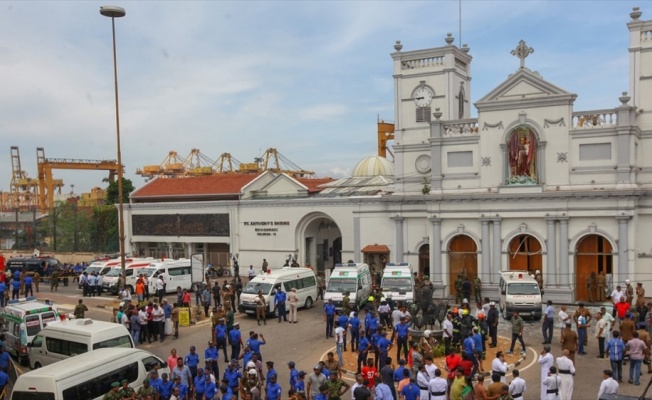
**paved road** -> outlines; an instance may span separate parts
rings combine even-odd
[[[262,347],[263,359],[275,361],[275,368],[279,374],[279,382],[286,392],[288,385],[289,376],[287,362],[291,360],[297,362],[297,368],[310,372],[313,366],[326,352],[334,347],[333,339],[325,339],[322,315],[322,303],[318,302],[311,310],[299,310],[299,324],[279,323],[271,318],[266,326],[258,326],[255,319],[244,315],[236,315],[245,338],[251,330],[264,334],[268,344]],[[602,370],[609,367],[609,361],[597,359],[597,341],[590,339],[587,356],[577,357],[576,366],[578,372],[575,379],[575,389],[573,399],[583,400],[595,399],[602,376]],[[210,336],[208,321],[204,320],[193,326],[180,328],[180,339],[174,340],[169,338],[163,343],[146,344],[141,347],[165,359],[169,356],[170,348],[176,348],[179,355],[185,355],[191,345],[195,345],[201,356]],[[521,375],[527,382],[528,388],[525,399],[538,399],[540,387],[540,368],[535,362],[542,347],[540,321],[526,321],[525,340],[528,348],[527,356],[520,367]],[[74,286],[60,288],[59,292],[50,294],[49,289],[38,294],[39,299],[49,298],[64,310],[71,310],[80,297],[81,292]],[[108,303],[112,298],[106,295],[100,298],[83,298],[90,310],[88,316],[95,319],[106,320],[111,319],[111,311],[96,307]],[[639,396],[651,376],[645,375],[641,378],[642,386],[636,386],[625,383],[621,385],[620,394],[634,395]],[[552,347],[554,357],[561,356],[558,332],[556,329]],[[499,335],[510,337],[509,323],[501,320],[499,327]],[[224,371],[224,361],[220,359],[220,371]],[[519,356],[506,360],[513,363]],[[484,366],[489,366],[491,360],[486,360]]]

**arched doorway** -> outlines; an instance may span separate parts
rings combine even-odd
[[[589,300],[586,284],[588,276],[593,272],[597,274],[604,272],[607,274],[612,274],[613,262],[612,247],[610,242],[603,236],[595,234],[585,236],[579,242],[576,249],[576,300]]]
[[[430,251],[429,244],[424,244],[419,247],[419,259],[418,263],[419,267],[418,272],[423,276],[430,276]]]
[[[542,270],[542,247],[538,239],[531,235],[523,234],[515,237],[510,241],[509,248],[509,260],[508,262],[510,270],[524,270],[531,274],[534,274],[536,270]]]
[[[455,281],[460,274],[464,275],[471,281],[477,274],[477,246],[474,240],[469,235],[460,234],[451,239],[448,246],[449,272],[449,284],[451,289],[451,293],[455,293]]]
[[[342,242],[342,234],[337,224],[331,218],[324,214],[318,213],[318,214],[306,216],[298,228],[298,234],[303,237],[303,243],[301,243],[303,252],[303,260],[297,262],[301,265],[303,261],[304,265],[314,267],[318,273],[322,273],[327,269],[332,269],[336,263],[341,262]],[[298,256],[290,253],[289,257]]]

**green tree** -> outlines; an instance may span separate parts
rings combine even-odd
[[[100,205],[92,208],[93,222],[92,239],[94,251],[97,251],[107,253],[113,253],[119,251],[119,242],[118,238],[119,234],[118,221],[118,213],[117,208],[113,205]]]
[[[118,203],[118,193],[119,195],[118,181],[117,180],[110,182],[107,188],[107,192],[106,197],[105,204],[110,205]],[[130,194],[134,189],[132,181],[123,177],[123,203],[128,203]],[[117,221],[117,215],[116,218]]]

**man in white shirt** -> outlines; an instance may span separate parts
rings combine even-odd
[[[506,383],[506,373],[508,370],[508,363],[504,360],[504,352],[500,351],[496,353],[496,357],[492,360],[491,373],[492,375],[496,374],[501,376],[500,380],[502,383]]]
[[[600,312],[602,314],[602,318],[605,322],[606,323],[605,332],[605,343],[608,343],[611,338],[611,332],[614,326],[615,320],[614,316],[611,314],[606,312],[606,308],[605,307],[601,307]]]
[[[445,346],[445,354],[449,354],[449,349],[450,351],[451,344],[453,337],[453,333],[452,314],[447,313],[446,318],[442,323],[443,334],[442,334]]]
[[[619,385],[617,381],[612,378],[612,370],[603,370],[603,380],[600,386],[599,391],[597,396],[597,400],[600,400],[604,394],[609,394],[616,395],[618,391]]]
[[[624,296],[625,294],[621,290],[621,286],[616,286],[616,289],[612,291],[611,295],[610,295],[612,303],[613,303],[613,313],[615,316],[616,312],[616,304],[620,302],[620,298]]]
[[[164,297],[165,285],[164,274],[160,274],[156,281],[156,294],[159,300],[159,302],[162,302],[162,298]]]
[[[508,393],[511,395],[514,400],[518,400],[523,399],[523,395],[527,389],[525,380],[520,377],[520,371],[517,369],[515,369],[511,372],[514,378],[509,385],[509,389]]]
[[[122,313],[120,322],[126,329],[130,331],[129,318],[127,315],[127,312],[123,312],[125,313]]]
[[[596,319],[597,321],[595,329],[595,336],[598,341],[598,347],[599,353],[598,358],[604,358],[605,352],[605,343],[606,334],[608,327],[604,317],[603,317],[601,311],[596,314]]]
[[[429,397],[430,400],[446,400],[448,385],[446,379],[442,378],[440,369],[435,369],[435,377],[429,381],[428,385]]]
[[[343,356],[344,336],[345,330],[343,327],[339,326],[335,329],[336,349],[336,351],[338,355],[338,362],[340,367],[343,367]]]
[[[355,400],[355,398],[354,393],[356,388],[363,386],[363,375],[361,374],[356,374],[355,377],[356,382],[352,385],[351,386],[350,390],[351,394],[351,400]]]
[[[164,327],[165,317],[164,310],[155,303],[152,309],[152,314],[154,325],[154,331],[152,335],[155,341],[158,333],[160,342],[163,342],[165,337],[164,332]]]
[[[431,355],[427,355],[424,357],[425,363],[425,368],[428,375],[429,379],[434,379],[436,376],[436,372],[438,369],[437,365],[435,365],[433,361],[433,357]]]
[[[541,400],[554,400],[565,399],[560,397],[559,395],[561,383],[561,378],[557,374],[557,370],[555,366],[551,366],[549,371],[546,377],[542,383],[542,393]]]
[[[558,313],[559,328],[563,331],[565,327],[567,321],[571,321],[571,316],[566,312],[567,308],[565,305],[562,305],[560,310]]]
[[[559,390],[559,396],[561,400],[571,400],[573,396],[574,379],[575,369],[573,361],[568,358],[569,354],[569,350],[563,350],[562,355],[556,359],[559,377],[561,378],[561,386]]]
[[[538,363],[540,366],[541,382],[545,382],[549,375],[550,370],[554,363],[554,359],[551,353],[551,346],[547,344],[543,346],[543,348],[538,359]],[[547,399],[547,392],[546,385],[542,383],[541,388],[540,399]]]

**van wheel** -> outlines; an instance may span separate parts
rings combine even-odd
[[[34,365],[34,368],[32,369],[37,369],[42,367],[42,365],[38,362],[37,361]]]
[[[309,309],[312,308],[313,304],[313,301],[311,297],[307,297],[304,305],[305,309]]]

